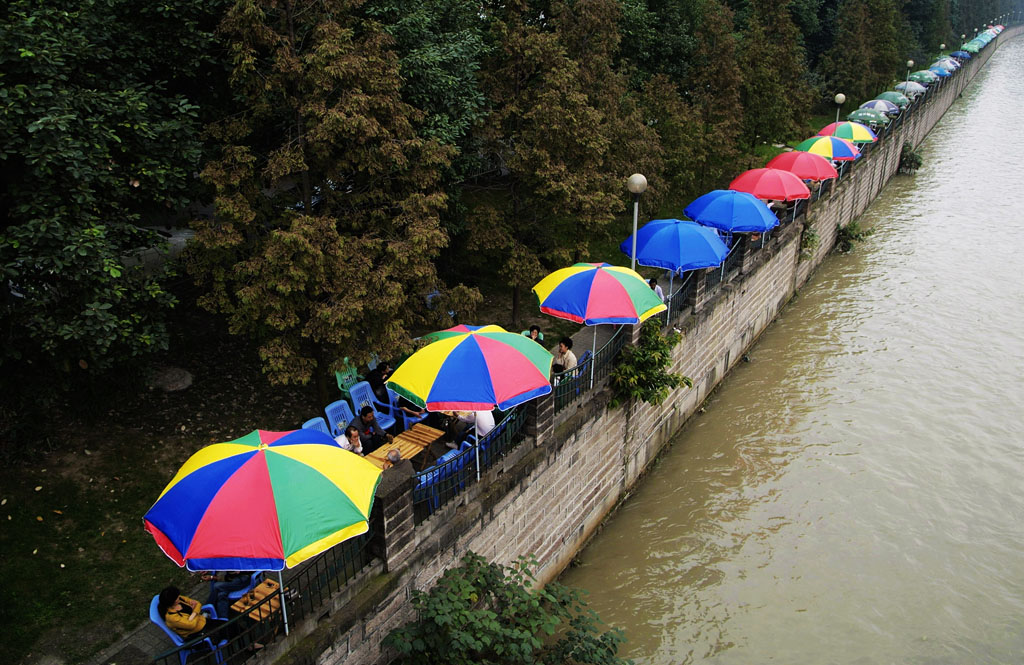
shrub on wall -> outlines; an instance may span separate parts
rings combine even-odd
[[[412,603],[419,619],[391,632],[382,643],[399,651],[398,663],[467,665],[474,664],[506,665],[532,663],[553,665],[567,663],[602,665],[625,665],[631,662],[617,656],[617,651],[624,638],[620,629],[599,632],[600,620],[581,598],[579,591],[554,582],[537,589],[532,571],[536,564],[534,557],[521,557],[508,567],[488,561],[471,551],[462,558],[461,566],[447,570],[430,592],[414,591]]]
[[[658,320],[650,319],[643,324],[639,344],[635,346],[627,346],[623,350],[617,365],[612,371],[610,377],[611,386],[615,394],[611,406],[616,406],[630,399],[636,399],[652,404],[660,404],[666,399],[672,390],[682,385],[692,386],[692,380],[687,377],[669,372],[668,368],[672,360],[672,349],[681,341],[682,336],[678,331],[670,330],[663,334]]]

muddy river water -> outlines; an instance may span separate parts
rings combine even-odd
[[[1024,38],[1006,41],[922,144],[924,167],[913,176],[896,176],[858,222],[875,231],[850,254],[830,257],[707,403],[705,414],[695,416],[562,581],[588,590],[590,604],[606,622],[624,628],[628,641],[623,654],[645,664],[1024,663],[1024,121]]]

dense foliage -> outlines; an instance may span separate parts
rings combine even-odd
[[[653,318],[643,324],[639,343],[634,346],[626,346],[610,376],[610,383],[615,395],[614,404],[619,404],[633,399],[653,404],[660,404],[668,397],[672,390],[682,385],[692,386],[692,380],[688,377],[670,372],[669,367],[672,361],[672,349],[682,341],[682,334],[672,329],[663,331],[660,322]]]
[[[643,172],[651,183],[642,205],[647,216],[677,216],[683,204],[758,161],[763,144],[796,141],[811,132],[811,113],[831,113],[836,91],[858,103],[904,76],[907,57],[921,63],[996,19],[1024,9],[1020,0],[542,0],[473,3],[462,0],[219,0],[128,4],[122,0],[38,3],[14,0],[0,13],[0,124],[6,141],[0,151],[0,245],[3,379],[30,403],[43,403],[56,386],[91,385],[107,371],[168,347],[167,313],[174,304],[164,263],[139,260],[159,242],[141,227],[189,221],[189,203],[213,202],[213,213],[193,222],[197,235],[188,261],[204,306],[220,313],[231,330],[256,341],[267,377],[278,384],[325,380],[342,359],[401,353],[415,334],[450,321],[448,311],[468,319],[480,301],[481,275],[513,293],[511,322],[516,324],[520,296],[540,275],[578,259],[605,259],[592,250],[618,240],[615,219],[629,208],[623,182],[631,172]]]
[[[588,608],[578,591],[555,582],[536,589],[532,569],[536,561],[523,557],[508,566],[488,562],[474,552],[467,552],[459,567],[448,569],[433,588],[426,592],[415,591],[412,602],[418,619],[391,632],[383,643],[399,652],[398,663],[469,665],[562,664],[625,665],[630,662],[617,656],[617,649],[624,639],[619,630],[600,631],[601,624],[596,614]]]

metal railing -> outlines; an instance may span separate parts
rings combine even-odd
[[[610,374],[613,363],[624,345],[627,335],[623,332],[628,327],[620,326],[606,344],[594,355],[583,360],[573,369],[552,375],[554,410],[556,414],[579,399],[602,380]]]
[[[206,665],[235,665],[245,662],[256,654],[256,645],[266,645],[285,634],[285,615],[290,626],[321,608],[331,596],[343,587],[367,565],[371,558],[366,550],[369,533],[346,540],[284,574],[285,595],[282,609],[281,589],[276,590],[207,635],[216,646],[216,650],[212,652],[200,642],[192,641],[158,655],[153,662],[159,665],[181,665],[180,652],[184,649],[193,651],[188,659],[189,664]],[[266,572],[267,577],[277,573]],[[259,621],[251,617],[264,617]]]
[[[472,439],[472,444],[437,464],[416,474],[413,495],[414,523],[419,524],[435,511],[480,479],[481,475],[523,440],[522,429],[525,422],[525,408],[517,407],[504,413],[493,430],[479,440]]]

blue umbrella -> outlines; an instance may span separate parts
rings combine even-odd
[[[887,114],[899,114],[899,107],[891,102],[886,100],[879,99],[875,99],[864,103],[860,107],[860,108],[880,111]]]
[[[971,54],[967,52],[962,50],[951,52],[951,56],[963,59],[970,59],[972,58]]]
[[[731,190],[714,190],[696,199],[685,208],[684,213],[692,219],[703,225],[712,227],[728,232],[743,232],[764,233],[778,225],[779,221],[766,204],[750,193]]]
[[[928,71],[930,71],[936,74],[940,77],[943,78],[951,76],[951,73],[942,67],[933,65]]]
[[[718,266],[723,262],[730,251],[715,229],[689,221],[674,219],[651,220],[638,230],[636,236],[636,259],[639,264],[647,266],[660,267],[671,271],[669,294],[672,294],[672,281],[676,272]],[[620,244],[621,251],[629,256],[632,251],[632,235]]]

